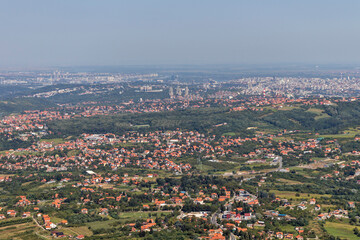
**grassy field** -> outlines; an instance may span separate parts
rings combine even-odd
[[[107,183],[103,183],[98,186],[102,185],[100,186],[104,189],[110,189],[114,188],[114,186],[116,185]],[[96,186],[95,184],[94,186]]]
[[[163,214],[167,215],[171,213],[171,211],[161,211],[155,212],[148,211],[144,212],[128,212],[120,213],[120,221],[134,221],[140,219],[145,219],[150,218],[149,215],[149,213],[151,213],[151,217],[152,219],[154,216],[156,212],[157,216],[161,216],[161,214]]]
[[[118,221],[120,220],[112,219],[111,220],[105,221],[98,221],[86,223],[86,226],[91,227],[91,229],[95,229],[94,230],[103,228],[105,229],[112,228],[111,224],[113,224]]]
[[[284,106],[282,108],[281,106],[278,110],[286,111],[295,110],[293,109],[298,109],[298,107],[290,106]]]
[[[324,195],[319,194],[305,193],[298,193],[299,195],[298,197],[296,196],[297,192],[286,191],[270,190],[270,192],[275,194],[277,197],[282,198],[287,198],[287,199],[291,198],[295,200],[308,199],[306,200],[313,198],[327,197],[331,197],[331,195],[324,194]]]
[[[296,234],[296,231],[294,226],[288,224],[286,225],[281,225],[280,227],[281,231],[285,232],[290,233]]]
[[[337,206],[336,205],[328,204],[321,204],[321,206],[324,210],[325,208],[328,209],[330,208],[332,210],[336,210],[337,208]]]
[[[91,236],[93,234],[91,230],[89,230],[87,226],[82,226],[80,227],[75,227],[61,228],[61,232],[62,230],[66,235],[79,236],[77,235]]]
[[[11,151],[7,150],[5,151],[0,151],[0,155],[7,155],[5,154],[10,153],[14,155],[35,155],[40,156],[41,154],[40,152],[28,151]]]
[[[323,110],[315,108],[311,108],[306,111],[309,112],[317,114],[317,117],[316,115],[315,120],[321,119],[324,118],[330,117],[329,115],[323,112]]]
[[[292,166],[294,167],[289,167],[290,170],[294,170],[299,174],[303,174],[304,168],[297,166]]]
[[[0,174],[0,177],[9,177],[14,176],[14,174]]]
[[[51,221],[56,224],[60,223],[63,219],[53,216],[51,216]]]
[[[0,228],[0,239],[24,239],[33,240],[44,239],[36,234],[36,232],[40,231],[40,228],[37,227],[34,222],[31,222],[27,223],[12,225]]]
[[[281,184],[291,185],[304,184],[303,182],[302,182],[291,180],[280,178],[276,180],[278,180]]]
[[[150,125],[146,124],[142,125],[134,125],[133,128],[141,128],[150,127]]]
[[[197,164],[199,165],[194,165],[196,168],[197,169],[203,172],[205,172],[213,170],[214,168],[210,166],[202,164],[203,165]]]
[[[122,223],[129,222],[134,222],[137,220],[145,220],[149,218],[149,213],[151,213],[151,218],[154,218],[154,216],[156,212],[157,216],[161,216],[161,214],[165,214],[166,215],[171,213],[171,211],[159,211],[155,212],[148,211],[144,212],[128,212],[120,213],[119,215],[120,219],[113,219],[106,221],[98,221],[94,222],[86,223],[87,226],[91,227],[91,229],[96,229],[105,228],[103,229],[111,228],[113,224],[118,222]]]
[[[5,151],[0,151],[0,155],[4,155],[8,152],[10,151],[6,150],[3,150]]]
[[[334,139],[341,138],[355,138],[356,135],[360,135],[360,129],[358,128],[351,128],[344,131],[342,132],[344,133],[338,134],[322,135],[317,136],[317,137],[330,138]]]
[[[226,132],[228,133],[224,133],[223,136],[236,136],[236,133],[234,132]]]
[[[273,140],[276,141],[283,141],[290,140],[288,141],[293,140],[293,139],[288,136],[280,136],[278,137],[273,137]]]
[[[328,233],[336,237],[340,237],[341,239],[345,239],[352,240],[359,239],[353,232],[354,226],[350,225],[351,224],[340,223],[330,222],[326,222],[325,227]]]

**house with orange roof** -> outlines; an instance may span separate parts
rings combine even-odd
[[[287,233],[289,234],[286,234],[284,235],[284,239],[293,239],[293,234]]]
[[[355,208],[355,203],[350,201],[349,200],[348,204],[350,208]]]
[[[282,239],[283,239],[284,235],[283,232],[277,232],[276,235],[277,238]]]
[[[66,220],[61,220],[60,224],[64,225],[68,225],[68,221]]]
[[[220,229],[210,229],[209,232],[209,239],[212,240],[224,240],[226,239],[224,235],[223,237],[223,231]]]
[[[9,217],[15,217],[17,212],[14,210],[7,210],[7,215],[9,215]]]
[[[102,215],[108,215],[109,213],[108,209],[106,208],[101,208],[99,214]]]
[[[26,218],[31,216],[31,213],[29,212],[25,212],[22,214],[22,218]]]

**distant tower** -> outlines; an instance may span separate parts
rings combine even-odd
[[[53,73],[53,78],[52,78],[54,82],[57,82],[58,80],[58,73],[59,72],[55,71]]]
[[[186,98],[189,94],[189,88],[187,87],[185,89],[185,93],[184,95]]]
[[[176,89],[176,94],[179,96],[181,96],[182,92],[181,93],[181,89],[178,85]]]
[[[249,80],[247,85],[249,86],[247,86],[249,90],[251,87],[252,89],[252,84],[251,80]]]
[[[169,89],[169,95],[172,100],[174,98],[174,94],[173,89],[171,86]]]

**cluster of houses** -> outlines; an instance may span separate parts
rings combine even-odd
[[[325,220],[332,217],[332,216],[338,219],[344,218],[348,218],[348,211],[346,210],[340,209],[336,209],[338,210],[333,210],[335,211],[321,213],[317,216],[318,220]]]
[[[224,239],[223,230],[229,230],[232,232],[247,232],[254,229],[265,227],[265,222],[257,219],[255,208],[262,206],[258,198],[244,189],[238,189],[231,191],[225,187],[211,184],[206,187],[202,187],[194,196],[185,191],[181,190],[180,186],[171,186],[172,191],[168,194],[163,191],[165,186],[159,186],[144,194],[151,197],[152,201],[147,203],[142,203],[140,209],[146,211],[151,209],[161,211],[167,206],[177,206],[181,208],[185,202],[190,200],[196,205],[202,205],[210,203],[214,201],[224,202],[225,210],[220,212],[218,216],[224,224],[220,229],[211,229],[206,236],[202,236],[202,239]],[[131,199],[125,192],[117,195],[102,192],[101,188],[93,187],[108,182],[117,181],[123,184],[124,180],[130,179],[133,184],[157,177],[155,174],[146,174],[141,177],[137,175],[130,176],[126,172],[122,177],[115,174],[110,174],[103,176],[96,174],[91,174],[84,176],[81,184],[74,184],[71,175],[65,176],[60,182],[68,183],[77,189],[82,193],[78,203],[81,205],[80,214],[91,214],[95,213],[104,216],[108,216],[112,210],[118,208],[116,204],[112,205],[114,201],[122,201],[129,202]],[[39,223],[47,230],[51,231],[52,235],[58,237],[62,236],[63,232],[57,230],[60,226],[67,226],[67,221],[63,220],[57,224],[52,222],[49,215],[40,213],[38,207],[34,207],[32,212],[23,212],[20,216],[27,217],[36,216]],[[279,202],[281,207],[297,208],[302,210],[311,209],[311,211],[320,211],[320,207],[315,198],[292,205],[285,199],[275,198],[272,202]],[[267,232],[259,231],[259,233],[267,235],[271,239],[295,239],[299,240],[303,239],[304,231],[300,228],[295,230],[299,233],[297,234],[282,232]],[[282,214],[277,210],[271,210],[263,209],[263,215],[265,219],[293,221],[297,219],[287,214]],[[157,225],[153,219],[148,220],[135,228],[135,223],[129,224],[133,232],[158,230],[163,229]],[[187,212],[177,216],[180,221],[187,218],[198,218],[210,223],[211,216],[209,212]],[[318,220],[325,220],[333,216],[336,218],[348,218],[348,210],[337,209],[331,212],[316,214]],[[52,196],[52,202],[45,203],[56,209],[66,208],[66,197],[61,199],[57,193]],[[15,206],[20,207],[29,207],[37,200],[29,199],[24,195],[18,197]],[[16,211],[9,209],[6,212],[7,217],[12,217],[19,216]],[[103,207],[94,209],[91,202],[101,203],[110,203]],[[230,207],[239,201],[249,207],[245,209],[241,207],[232,208]],[[348,204],[350,208],[355,208],[355,203],[350,201]],[[246,228],[242,223],[246,222]]]

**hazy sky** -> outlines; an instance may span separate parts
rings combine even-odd
[[[234,64],[251,63],[360,63],[360,0],[208,0],[0,0],[0,66],[46,66],[164,64]]]

